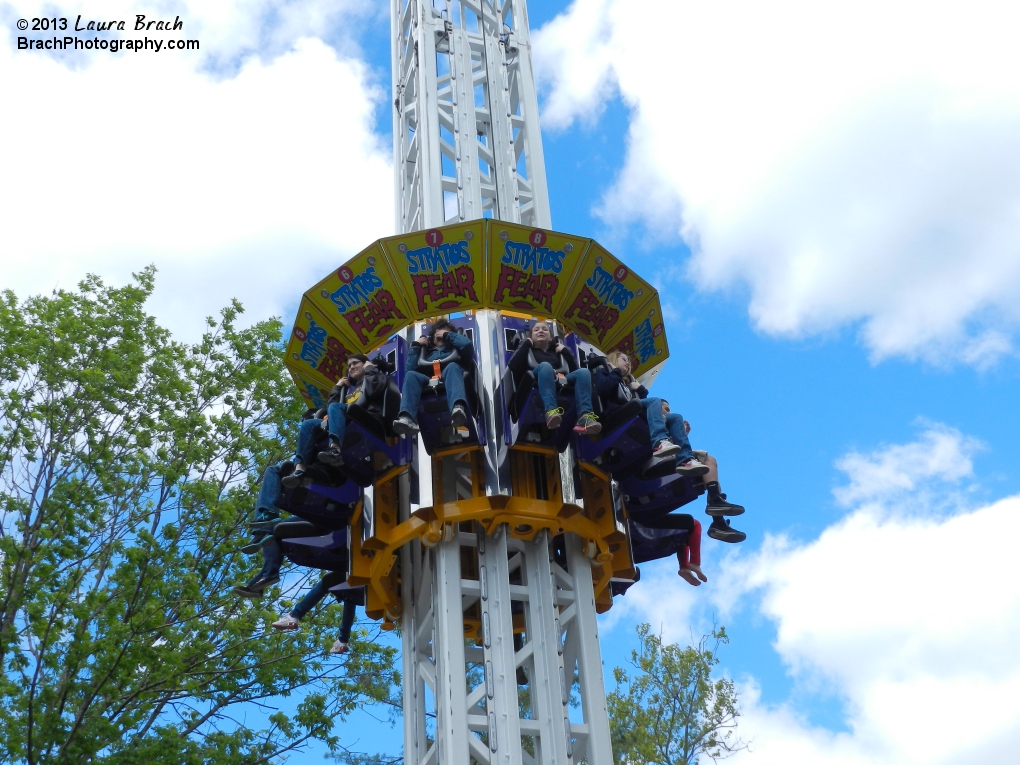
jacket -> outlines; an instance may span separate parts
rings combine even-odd
[[[327,403],[345,402],[349,405],[354,404],[377,416],[383,416],[383,400],[389,381],[388,376],[379,368],[372,366],[366,366],[364,375],[358,385],[352,386],[343,386],[337,385],[332,389]]]
[[[544,351],[534,346],[530,338],[525,338],[520,344],[509,361],[508,367],[513,375],[515,384],[518,385],[526,372],[533,370],[541,363],[546,362],[550,364],[556,373],[565,375],[576,370],[578,366],[577,361],[570,349],[565,347],[564,351],[556,352],[552,346],[548,350]]]
[[[603,415],[607,415],[614,411],[633,399],[646,399],[649,391],[642,385],[633,391],[624,381],[622,371],[618,368],[609,369],[608,365],[603,365],[595,370],[593,377],[593,386],[603,406]]]

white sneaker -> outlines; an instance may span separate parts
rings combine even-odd
[[[328,652],[331,655],[340,655],[348,653],[350,649],[347,643],[341,642],[338,638]]]
[[[693,458],[677,465],[676,472],[682,475],[691,477],[702,476],[709,472],[709,468],[698,460]]]
[[[299,629],[300,624],[300,620],[288,614],[270,625],[274,628],[283,631],[294,631]]]

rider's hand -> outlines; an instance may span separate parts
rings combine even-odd
[[[630,389],[635,391],[637,390],[641,387],[641,383],[636,380],[632,380],[629,384]]]
[[[685,420],[684,421],[685,433],[689,434],[691,430],[691,426],[689,422]]]
[[[429,341],[427,336],[423,335],[416,340],[418,344],[424,347],[427,346]]]
[[[345,376],[339,380],[337,384],[339,387],[350,386],[350,379]]]
[[[558,342],[555,346],[554,350],[558,353],[562,353],[567,350],[565,346],[561,343]]]

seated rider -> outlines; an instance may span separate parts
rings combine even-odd
[[[706,512],[713,520],[707,533],[711,538],[726,542],[737,543],[746,540],[746,534],[731,527],[729,521],[722,516],[738,516],[745,511],[742,506],[728,502],[721,490],[718,478],[718,461],[706,452],[692,450],[689,441],[690,424],[679,415],[671,412],[669,402],[662,398],[662,412],[669,433],[674,442],[681,446],[681,451],[677,458],[678,466],[676,471],[682,473],[693,465],[705,467],[703,475],[708,496]],[[689,459],[681,463],[686,454],[690,454]]]
[[[382,404],[389,381],[385,373],[369,360],[367,356],[358,353],[348,356],[346,376],[340,379],[330,393],[327,405],[327,421],[330,445],[328,449],[319,453],[318,458],[322,463],[333,466],[343,465],[342,449],[348,418],[348,406],[360,406],[370,413],[381,416],[383,412]]]
[[[431,327],[428,334],[417,339],[410,349],[408,355],[408,370],[402,385],[402,402],[398,417],[393,424],[393,430],[400,435],[414,436],[420,431],[416,418],[422,390],[429,383],[431,376],[422,373],[423,369],[439,366],[454,427],[462,427],[468,421],[465,386],[466,365],[473,359],[473,344],[469,338],[457,332],[452,323],[446,319],[439,319]]]
[[[648,390],[631,375],[631,361],[627,354],[615,350],[607,355],[608,369],[604,366],[596,370],[593,382],[596,391],[604,406],[603,418],[631,400],[638,400],[644,409],[655,457],[666,457],[682,452],[682,447],[670,440],[662,412],[661,399],[648,396]],[[680,459],[685,465],[683,472],[688,475],[703,475],[708,469],[699,463],[695,465],[688,461],[694,457],[690,453],[685,460],[682,454]]]
[[[569,348],[554,340],[549,322],[537,321],[531,327],[527,336],[517,348],[508,365],[518,386],[525,372],[533,371],[536,377],[538,391],[544,408],[547,429],[556,430],[562,422],[563,409],[557,406],[556,392],[557,378],[561,377],[574,385],[574,397],[579,415],[574,430],[585,435],[597,435],[602,429],[592,409],[592,386],[590,372],[586,369],[579,369],[576,358]]]
[[[685,532],[687,536],[686,543],[682,548],[676,551],[679,566],[678,575],[690,584],[696,586],[708,581],[700,566],[701,526],[700,522],[688,514],[669,514],[653,520],[644,521],[637,524],[645,528],[680,532]],[[630,524],[639,523],[631,519]]]
[[[284,631],[291,631],[299,629],[301,619],[329,594],[331,588],[346,581],[345,573],[329,571],[324,573],[320,580],[291,611],[272,624],[273,628]],[[356,609],[358,605],[365,605],[365,587],[355,587],[332,593],[343,606],[342,620],[339,635],[328,653],[335,655],[346,654],[349,650],[350,635],[356,618]]]

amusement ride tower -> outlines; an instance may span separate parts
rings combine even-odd
[[[585,759],[591,765],[610,765],[612,760],[590,561],[580,539],[568,534],[558,563],[547,528],[528,540],[511,538],[511,530],[533,525],[527,519],[469,533],[455,524],[432,550],[415,541],[403,550],[403,590],[402,640],[403,644],[405,755],[406,763],[535,763],[563,765]],[[549,229],[551,221],[525,0],[392,0],[392,30],[396,223],[399,234],[483,218]],[[534,459],[513,460],[502,438],[489,438],[484,448],[484,486],[463,487],[465,494],[498,498],[514,496],[515,484],[529,483],[534,495],[535,481],[514,480],[513,470],[532,471]],[[482,379],[482,412],[488,433],[500,434],[502,426],[493,371],[498,369],[493,310],[475,312],[479,327],[475,345]],[[569,448],[552,461],[562,502],[575,502],[572,452]],[[465,645],[465,607],[480,606],[481,640],[479,645]],[[426,696],[434,701],[435,743],[431,745],[426,725]],[[580,722],[570,722],[570,691],[580,696]],[[469,547],[478,563],[469,578],[461,568]],[[517,676],[526,675],[529,702],[522,706]],[[523,616],[525,643],[515,642],[515,617]],[[420,503],[433,504],[427,498],[423,484]]]
[[[633,361],[633,374],[649,385],[669,355],[658,295],[652,287],[593,239],[550,231],[550,216],[525,0],[392,0],[396,235],[375,241],[303,294],[285,361],[305,401],[323,408],[351,353],[369,354],[389,374],[388,391],[374,410],[348,400],[341,467],[321,469],[313,480],[286,495],[287,510],[329,530],[323,537],[282,540],[285,554],[295,563],[349,574],[341,588],[366,587],[366,613],[388,629],[400,628],[403,650],[404,761],[410,765],[612,765],[612,756],[596,616],[612,607],[614,589],[636,581],[635,550],[648,559],[672,553],[632,546],[632,520],[665,514],[696,497],[698,489],[675,471],[675,461],[655,458],[642,406],[634,401],[605,417],[598,439],[575,434],[576,400],[568,385],[557,389],[563,424],[550,426],[533,377],[509,365],[532,319],[545,319],[581,366],[597,367],[609,351],[625,352]],[[442,316],[472,342],[463,360],[467,416],[454,421],[437,360],[417,410],[418,438],[399,437],[393,426],[413,344]]]

